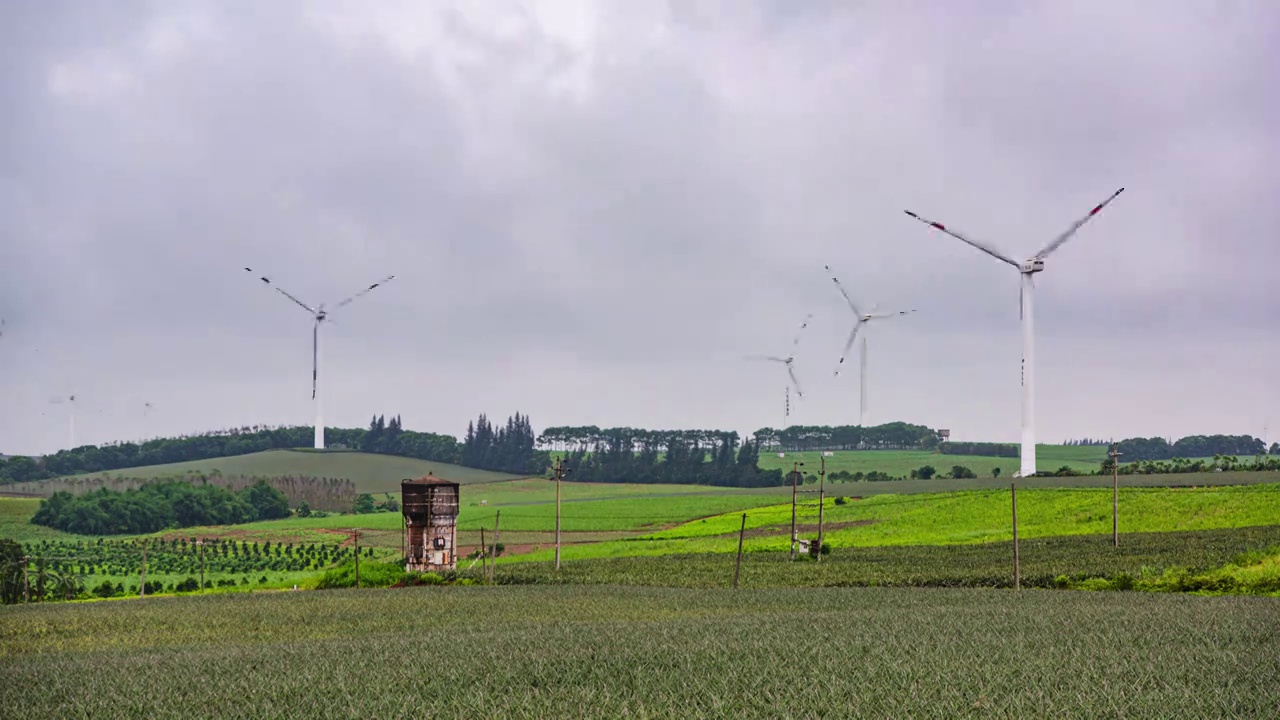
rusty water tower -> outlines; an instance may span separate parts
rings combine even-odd
[[[456,524],[459,511],[459,484],[429,474],[423,478],[403,480],[401,504],[404,524],[404,542],[407,572],[415,571],[419,572],[451,570],[456,569]]]

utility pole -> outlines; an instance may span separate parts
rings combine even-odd
[[[555,569],[559,571],[561,564],[561,481],[565,473],[570,472],[563,467],[562,457],[558,457],[555,466],[556,496],[555,544]]]
[[[23,600],[24,604],[28,603],[30,599],[30,593],[28,569],[30,558],[24,555],[22,558],[23,568],[24,590],[24,598]]]
[[[147,545],[145,540],[142,547],[142,565],[140,583],[140,597],[145,597],[145,585],[146,563],[146,557]]]
[[[1118,443],[1114,443],[1109,455],[1111,458],[1113,466],[1113,547],[1118,548],[1118,457],[1122,454],[1118,450]]]
[[[818,553],[815,559],[820,562],[822,555],[824,533],[823,529],[825,488],[825,451],[821,457],[821,462],[819,475],[820,479],[819,498],[818,546]]]
[[[203,548],[204,546],[204,542],[202,538],[197,540],[196,545],[198,546],[201,571],[200,580],[200,588],[202,592],[205,588],[205,564]]]
[[[480,532],[480,549],[479,547],[480,558],[482,565],[482,577],[488,577],[487,554],[487,545],[485,539],[484,527],[481,525]]]
[[[744,536],[745,536],[745,527],[747,515],[744,511],[742,518],[742,524],[740,530],[739,542],[733,580],[733,584],[734,590],[738,588]]]
[[[797,485],[799,474],[798,468],[805,464],[797,461],[793,463],[792,484],[793,491],[792,496],[791,523],[791,560],[795,561],[797,553],[797,530],[796,526],[797,510],[797,495],[798,489]]]
[[[488,580],[491,586],[494,582],[496,571],[496,562],[497,548],[499,533],[500,510],[497,510],[495,517],[495,528],[493,538],[493,552],[490,563]]]
[[[356,529],[352,529],[351,532],[354,544],[354,550],[355,562],[354,566],[355,576],[355,586],[358,590],[360,587],[359,564],[359,550],[358,539],[360,534]]]
[[[1020,578],[1019,551],[1017,527],[1016,500],[1016,483],[1011,483],[1012,524],[1013,532],[1013,549],[1015,589],[1020,590]]]

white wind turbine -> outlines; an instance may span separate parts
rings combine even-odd
[[[907,210],[906,214],[1018,269],[1021,275],[1020,290],[1020,314],[1023,344],[1022,369],[1022,414],[1020,467],[1019,476],[1028,477],[1036,474],[1033,379],[1033,309],[1034,273],[1043,271],[1045,259],[1066,242],[1089,220],[1123,192],[1125,188],[1120,188],[1104,201],[1096,206],[1033,256],[1022,262],[1018,262],[1008,255],[990,246],[971,239],[940,223],[929,220]]]
[[[872,306],[868,314],[860,311],[836,276],[832,272],[829,266],[824,266],[829,273],[834,284],[844,298],[855,317],[855,322],[842,353],[834,375],[839,376],[841,368],[862,326],[874,320],[891,318],[916,312],[911,310],[882,313],[875,313],[878,304]],[[860,408],[859,425],[865,428],[867,408],[867,334],[864,332],[860,352]]]
[[[315,413],[314,448],[324,450],[324,427],[322,413],[321,397],[318,391],[318,377],[320,337],[320,326],[328,317],[324,304],[320,304],[317,308],[313,308],[272,283],[266,276],[259,276],[261,281],[307,311],[313,317],[313,357],[312,398],[315,403]],[[394,279],[395,275],[390,275],[336,304],[335,309],[343,307],[376,288]],[[251,268],[245,267],[245,272],[254,273]]]
[[[803,398],[803,393],[793,368],[794,356],[803,332],[807,327],[808,322],[812,318],[812,314],[808,314],[797,332],[792,344],[791,353],[786,357],[759,355],[749,355],[744,358],[748,360],[758,360],[781,363],[785,367],[792,385],[786,386],[785,392],[784,419],[783,430],[788,426],[790,410],[790,400],[789,395],[791,387],[795,388],[798,397]]]
[[[69,406],[69,415],[68,438],[69,445],[68,449],[73,449],[76,447],[75,440],[75,408],[76,396],[74,394],[64,397],[55,397],[50,400],[50,404],[61,404],[65,401]]]

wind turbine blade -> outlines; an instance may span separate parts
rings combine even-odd
[[[335,309],[346,306],[358,298],[370,292],[380,286],[394,279],[395,275],[390,275],[372,284],[366,288],[346,299],[341,301],[335,305]]]
[[[807,327],[809,320],[813,317],[812,313],[806,315],[806,317],[799,329],[793,341],[792,348],[792,355],[794,355],[794,351],[798,346],[803,332]]]
[[[1035,258],[1042,260],[1046,258],[1074,235],[1082,226],[1123,192],[1125,188],[1120,188],[1103,202],[1097,205],[1086,215],[1078,220],[1066,231],[1056,238],[1037,254]]]
[[[320,324],[318,320],[313,324],[313,366],[312,401],[316,396],[316,391],[318,372],[318,330]]]
[[[858,332],[863,323],[860,318],[855,324],[851,333],[848,338],[841,355],[835,375],[838,376],[840,373],[840,368],[843,364],[856,339]]]
[[[787,371],[792,382],[797,392],[798,397],[803,397],[803,393],[795,373],[791,365],[787,364]]]
[[[888,313],[875,314],[868,316],[872,319],[890,318],[905,315],[916,312],[913,308],[912,310],[907,310]]]
[[[844,298],[855,315],[861,316],[862,314],[845,289],[828,265],[824,265],[824,267],[831,276],[833,282],[838,290]]]
[[[266,276],[258,276],[262,282],[278,292],[313,315],[316,315],[316,310],[312,308],[284,290],[273,284]],[[253,273],[252,268],[243,268],[248,272]]]
[[[909,210],[904,210],[905,213],[912,217],[981,251],[995,258],[1010,264],[1020,269],[1021,265],[1006,254],[988,245],[971,239],[951,229],[940,223],[926,219]]]
[[[783,363],[787,363],[788,359],[775,356],[753,355],[746,355],[743,359],[755,361],[770,361]]]

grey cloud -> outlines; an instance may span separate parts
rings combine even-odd
[[[175,432],[254,422],[308,422],[307,318],[242,273],[248,264],[309,301],[333,301],[391,271],[398,280],[337,314],[326,338],[327,418],[360,424],[374,411],[401,411],[414,427],[459,433],[474,413],[531,412],[536,423],[715,425],[746,431],[779,421],[780,379],[740,357],[785,346],[803,315],[817,314],[797,360],[808,392],[796,422],[851,422],[857,413],[856,377],[831,378],[849,317],[821,267],[830,262],[862,302],[920,310],[872,335],[872,417],[947,424],[968,438],[1013,439],[1017,422],[1017,273],[903,216],[910,207],[1019,253],[1031,253],[1117,186],[1128,192],[1056,254],[1037,284],[1040,420],[1045,436],[1248,431],[1280,398],[1260,357],[1275,357],[1277,243],[1277,105],[1266,76],[1280,17],[1269,5],[1172,6],[1155,16],[1104,3],[760,4],[591,4],[546,15],[518,3],[429,8],[415,4],[85,3],[5,7],[0,88],[8,123],[0,145],[0,308],[9,330],[0,341],[0,451],[48,451],[65,440],[46,397],[79,386],[88,398],[81,440],[100,441],[144,433],[142,399],[164,406],[164,427]],[[1174,396],[1190,387],[1223,401],[1186,408],[1151,396],[1162,388]],[[1178,347],[1213,342],[1225,356],[1213,360]],[[1085,401],[1104,387],[1118,410]]]

